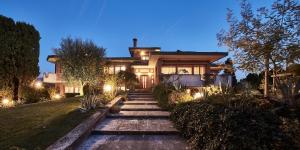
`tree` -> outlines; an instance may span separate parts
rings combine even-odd
[[[262,79],[262,76],[259,74],[253,73],[249,73],[246,77],[245,79],[242,79],[248,82],[251,86],[253,89],[258,89]]]
[[[84,41],[78,38],[76,39],[69,38],[62,39],[62,41],[59,48],[54,49],[54,53],[58,56],[59,60],[59,64],[61,65],[62,69],[62,75],[63,79],[71,83],[80,85],[80,95],[83,95],[83,86],[93,87],[95,85],[99,84],[103,75],[103,68],[105,52],[105,48],[99,47],[91,41],[88,40]]]
[[[224,74],[226,74],[230,75],[232,79],[232,84],[231,84],[234,88],[237,84],[237,81],[235,73],[235,69],[233,65],[233,60],[232,62],[231,58],[229,58],[225,61],[225,65]]]
[[[265,98],[269,96],[268,80],[270,65],[276,70],[285,62],[289,64],[300,59],[299,42],[299,12],[299,4],[294,0],[276,0],[270,10],[265,7],[259,8],[255,15],[253,12],[250,4],[245,0],[241,1],[241,20],[239,20],[233,16],[232,10],[228,10],[227,21],[230,25],[228,32],[223,30],[219,33],[217,35],[220,45],[226,45],[230,50],[234,52],[235,58],[241,69],[252,72],[258,72],[264,70],[265,75],[264,94]]]
[[[12,91],[14,100],[19,100],[19,86],[26,86],[32,82],[39,74],[39,68],[38,64],[39,60],[39,44],[40,36],[38,31],[32,25],[22,22],[15,22],[10,18],[5,17],[0,15],[0,61],[0,65],[1,67],[0,72],[1,88],[9,87]]]
[[[125,88],[127,88],[131,90],[132,90],[136,87],[134,86],[137,86],[139,82],[136,76],[132,71],[126,70],[124,71],[120,71],[118,74],[118,78],[120,78],[121,82],[121,83],[125,85]]]

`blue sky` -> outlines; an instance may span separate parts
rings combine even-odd
[[[239,11],[239,2],[236,0],[25,0],[0,0],[0,14],[12,18],[16,21],[24,21],[34,25],[41,35],[40,46],[40,73],[54,71],[54,65],[46,61],[46,56],[53,53],[52,49],[58,47],[62,38],[69,36],[92,40],[99,45],[107,49],[107,56],[129,56],[128,47],[132,45],[132,37],[138,37],[138,46],[159,46],[166,51],[178,50],[211,51],[227,51],[226,47],[218,47],[218,42],[215,35],[223,28],[227,30],[226,15],[226,8],[232,8],[237,15]],[[265,6],[270,6],[272,0],[249,0],[254,7]],[[238,78],[242,78],[244,75],[240,70],[237,74]]]

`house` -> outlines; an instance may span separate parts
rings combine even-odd
[[[184,85],[190,87],[198,87],[203,86],[204,78],[204,74],[216,75],[223,69],[221,65],[214,64],[214,62],[227,56],[229,54],[226,52],[207,52],[185,51],[178,50],[176,51],[161,51],[160,47],[139,47],[137,39],[133,39],[133,46],[129,48],[130,57],[107,57],[106,60],[110,62],[110,66],[106,69],[109,74],[117,74],[120,70],[124,70],[129,69],[133,71],[138,78],[140,84],[139,88],[144,89],[151,89],[155,85],[163,81],[163,80],[171,82],[179,82]],[[61,94],[68,93],[79,93],[79,88],[75,86],[69,86],[62,80],[61,73],[61,68],[59,63],[57,62],[58,58],[54,55],[49,55],[47,60],[55,64],[55,74],[48,74],[44,76],[51,77],[52,79],[45,78],[44,80],[48,80],[50,82],[55,83],[56,87],[60,92]]]

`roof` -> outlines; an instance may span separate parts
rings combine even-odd
[[[227,56],[228,54],[228,52],[206,52],[190,51],[183,51],[177,50],[179,51],[167,51],[153,52],[150,54],[154,55],[222,55]]]
[[[47,57],[47,61],[54,63],[58,60],[58,56],[56,55],[48,55]]]

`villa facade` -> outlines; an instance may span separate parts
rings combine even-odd
[[[216,75],[223,69],[221,65],[214,64],[214,62],[227,56],[229,54],[226,52],[207,52],[185,51],[161,51],[161,47],[139,47],[137,39],[133,39],[133,46],[129,48],[130,57],[106,57],[106,59],[110,65],[105,70],[110,74],[117,74],[119,71],[129,69],[135,73],[138,78],[140,84],[138,88],[145,89],[151,89],[155,85],[166,79],[169,80],[173,80],[182,84],[189,87],[199,87],[203,86],[204,78],[204,74]],[[68,86],[62,79],[61,72],[62,72],[57,56],[53,55],[48,55],[47,61],[51,62],[55,64],[55,74],[44,74],[44,82],[51,83],[55,84],[55,87],[59,90],[61,94],[70,93],[79,93],[79,87],[73,86]],[[167,76],[169,78],[163,78]]]

